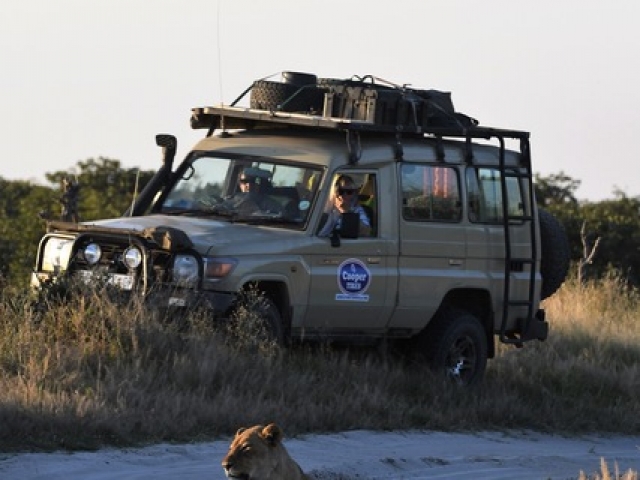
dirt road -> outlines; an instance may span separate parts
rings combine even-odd
[[[564,480],[577,478],[581,470],[591,474],[600,470],[600,462],[604,457],[612,471],[616,461],[622,473],[629,469],[640,471],[640,437],[610,437],[588,436],[577,438],[565,438],[528,432],[485,432],[469,434],[430,432],[392,432],[386,433],[355,431],[338,434],[309,436],[285,440],[285,445],[304,470],[320,480],[445,479],[508,480]],[[97,452],[8,455],[0,453],[0,480],[73,480],[140,479],[158,480],[225,479],[220,461],[226,452],[228,439],[204,444],[186,445],[158,445],[142,449],[120,450],[105,450]]]

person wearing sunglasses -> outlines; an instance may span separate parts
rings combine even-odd
[[[238,177],[238,191],[227,203],[227,207],[242,215],[250,215],[259,212],[277,214],[282,213],[282,206],[268,195],[271,188],[271,172],[258,168],[250,167],[244,169]]]
[[[328,209],[326,222],[318,234],[318,236],[328,237],[332,235],[334,231],[339,231],[341,226],[342,213],[350,212],[358,214],[359,220],[359,236],[371,236],[371,223],[364,208],[358,202],[358,189],[353,179],[347,175],[340,175],[335,181],[330,198],[330,204]]]

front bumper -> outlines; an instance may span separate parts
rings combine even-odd
[[[200,308],[207,310],[217,317],[224,316],[228,314],[232,307],[236,298],[236,294],[227,292],[198,291],[190,289],[161,287],[153,290],[146,297],[146,302],[150,304],[153,308],[165,310],[178,309],[184,309],[188,310]]]
[[[184,311],[200,308],[207,310],[213,317],[222,317],[228,315],[236,299],[236,294],[232,292],[222,292],[181,288],[169,285],[153,286],[148,293],[144,296],[146,305],[153,310],[161,310],[170,311],[175,309]],[[38,290],[55,280],[50,272],[33,272],[31,276],[31,287]],[[135,291],[127,287],[123,292],[134,295]],[[117,281],[112,283],[118,287],[122,286]]]

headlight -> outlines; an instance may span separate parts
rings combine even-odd
[[[205,258],[205,270],[204,274],[205,280],[220,280],[229,274],[235,267],[237,263],[237,260],[230,258]]]
[[[101,248],[98,244],[94,243],[89,243],[84,249],[83,253],[85,259],[89,265],[94,265],[98,263],[101,257],[102,251],[101,253]]]
[[[173,266],[173,282],[183,285],[193,285],[197,283],[199,276],[198,277],[199,268],[197,259],[193,256],[189,255],[176,255]]]
[[[66,270],[68,265],[74,241],[73,239],[54,237],[50,237],[45,244],[42,261],[42,270],[49,272],[57,272],[61,270]]]
[[[130,270],[134,270],[141,264],[142,260],[142,254],[138,247],[128,247],[125,251],[123,255],[123,262]]]

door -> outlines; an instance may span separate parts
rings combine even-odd
[[[376,171],[348,172],[359,192],[356,204],[364,204],[370,224],[375,226],[368,235],[357,238],[339,238],[339,246],[332,246],[331,238],[317,236],[309,260],[311,271],[311,282],[309,298],[309,304],[304,322],[304,329],[311,333],[330,335],[347,335],[376,334],[384,331],[395,303],[395,289],[397,279],[395,261],[390,260],[390,249],[392,244],[378,228],[381,223],[378,197],[379,191]],[[329,205],[334,201],[332,193],[328,198]],[[331,191],[335,193],[337,189],[333,181]],[[323,220],[317,231],[321,231]]]

